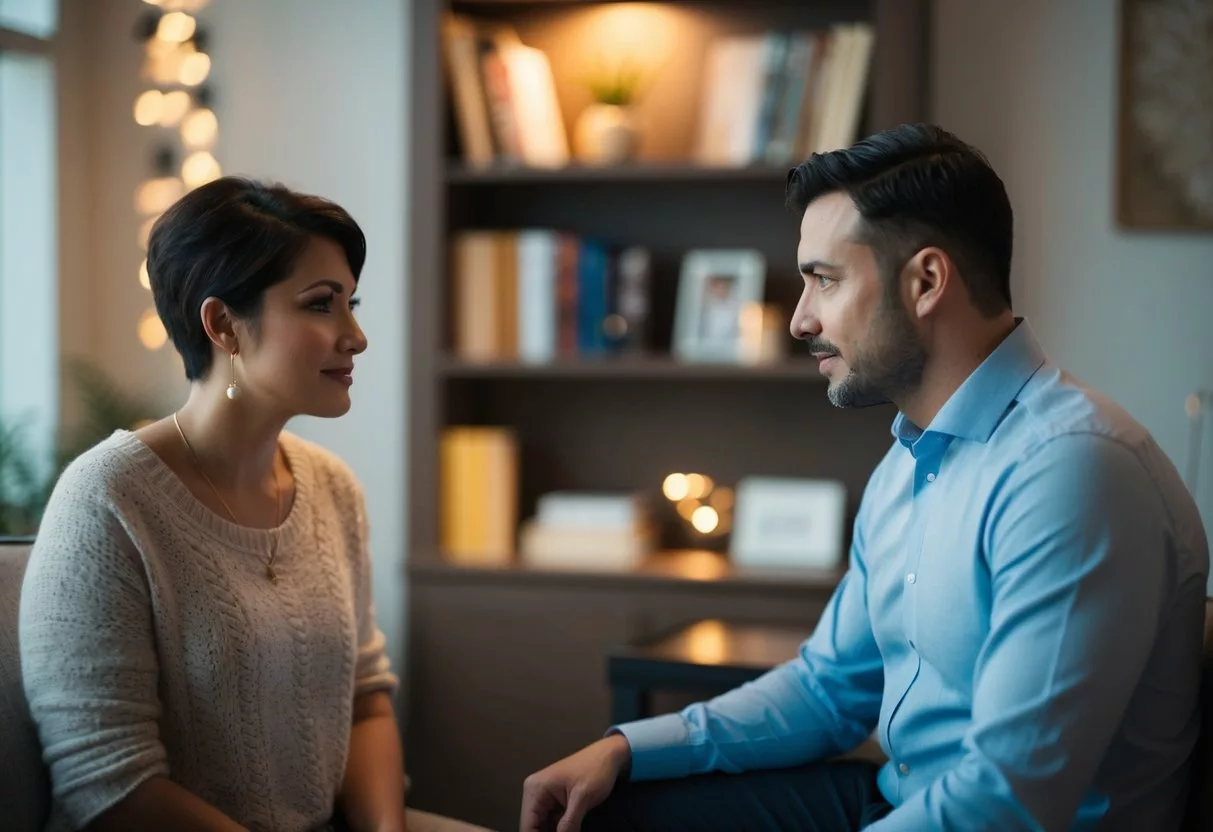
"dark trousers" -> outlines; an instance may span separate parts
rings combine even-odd
[[[736,774],[710,774],[675,780],[620,783],[604,803],[588,814],[582,826],[583,831],[622,830],[629,832],[697,832],[704,830],[806,832],[854,832],[886,815],[891,809],[876,786],[877,765],[864,761],[848,760],[813,764],[797,768],[765,770]]]

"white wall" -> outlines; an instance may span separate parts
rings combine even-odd
[[[406,329],[405,219],[406,159],[406,3],[399,0],[360,0],[356,5],[322,0],[217,0],[201,15],[211,32],[212,80],[220,132],[216,154],[225,172],[252,175],[332,199],[347,209],[362,226],[368,241],[368,256],[358,292],[364,301],[358,316],[370,342],[368,352],[357,361],[352,411],[340,420],[299,420],[291,429],[337,452],[350,464],[367,490],[379,616],[395,664],[401,668],[404,651],[405,443]]]
[[[933,52],[935,119],[984,151],[1007,184],[1016,214],[1013,290],[1017,312],[1028,317],[1053,360],[1119,402],[1148,428],[1183,473],[1188,430],[1183,401],[1194,388],[1213,388],[1213,235],[1118,231],[1114,223],[1117,62],[1117,3],[1107,0],[936,0]],[[1199,496],[1207,527],[1213,531],[1213,489],[1201,487]],[[1212,460],[1206,458],[1203,482],[1213,480]]]

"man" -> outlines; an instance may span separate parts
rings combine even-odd
[[[528,778],[524,788],[521,828],[598,829],[969,830],[1176,829],[1187,789],[1187,760],[1198,731],[1197,693],[1208,549],[1198,512],[1177,473],[1146,431],[1121,409],[1049,363],[1026,321],[1011,312],[1012,212],[1002,183],[980,153],[939,128],[917,124],[874,135],[849,149],[815,156],[788,175],[788,201],[802,216],[798,257],[805,286],[790,328],[818,358],[834,405],[855,408],[891,401],[898,407],[891,448],[870,477],[855,521],[848,571],[798,657],[741,688],[675,713],[612,728],[604,739]],[[874,733],[889,760],[882,765],[835,759]]]

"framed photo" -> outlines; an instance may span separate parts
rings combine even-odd
[[[843,563],[846,503],[846,488],[840,481],[789,478],[751,477],[742,480],[736,488],[733,531],[730,543],[730,555],[736,565],[787,568],[837,569]]]
[[[1120,0],[1118,120],[1116,163],[1116,202],[1118,223],[1122,228],[1173,231],[1213,231],[1213,121],[1195,114],[1213,98],[1213,35],[1207,3],[1184,0]]]
[[[743,315],[762,304],[765,278],[765,257],[756,250],[723,250],[694,250],[687,253],[683,260],[676,304],[672,349],[675,356],[683,361],[724,362],[742,362]]]

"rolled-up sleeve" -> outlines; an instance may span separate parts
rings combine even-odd
[[[52,501],[31,556],[20,598],[19,636],[24,688],[49,770],[55,800],[75,827],[84,827],[151,777],[169,774],[165,750],[159,738],[158,666],[149,594],[141,563],[118,519],[87,495],[66,492]]]
[[[1068,830],[1137,686],[1162,622],[1176,600],[1170,577],[1176,575],[1176,547],[1165,506],[1155,483],[1129,447],[1093,434],[1056,437],[1012,471],[992,506],[986,543],[993,592],[990,628],[975,669],[971,727],[963,740],[964,754],[957,764],[872,827],[873,832],[932,829],[995,830]],[[1201,605],[1203,586],[1191,597]]]
[[[883,685],[883,665],[871,626],[867,603],[867,572],[862,559],[864,514],[862,506],[855,527],[848,569],[813,632],[800,649],[799,655],[748,684],[703,703],[696,703],[679,712],[612,727],[627,738],[631,749],[631,780],[678,777],[715,770],[733,773],[760,768],[773,768],[806,763],[851,750],[870,735],[878,719]]]

